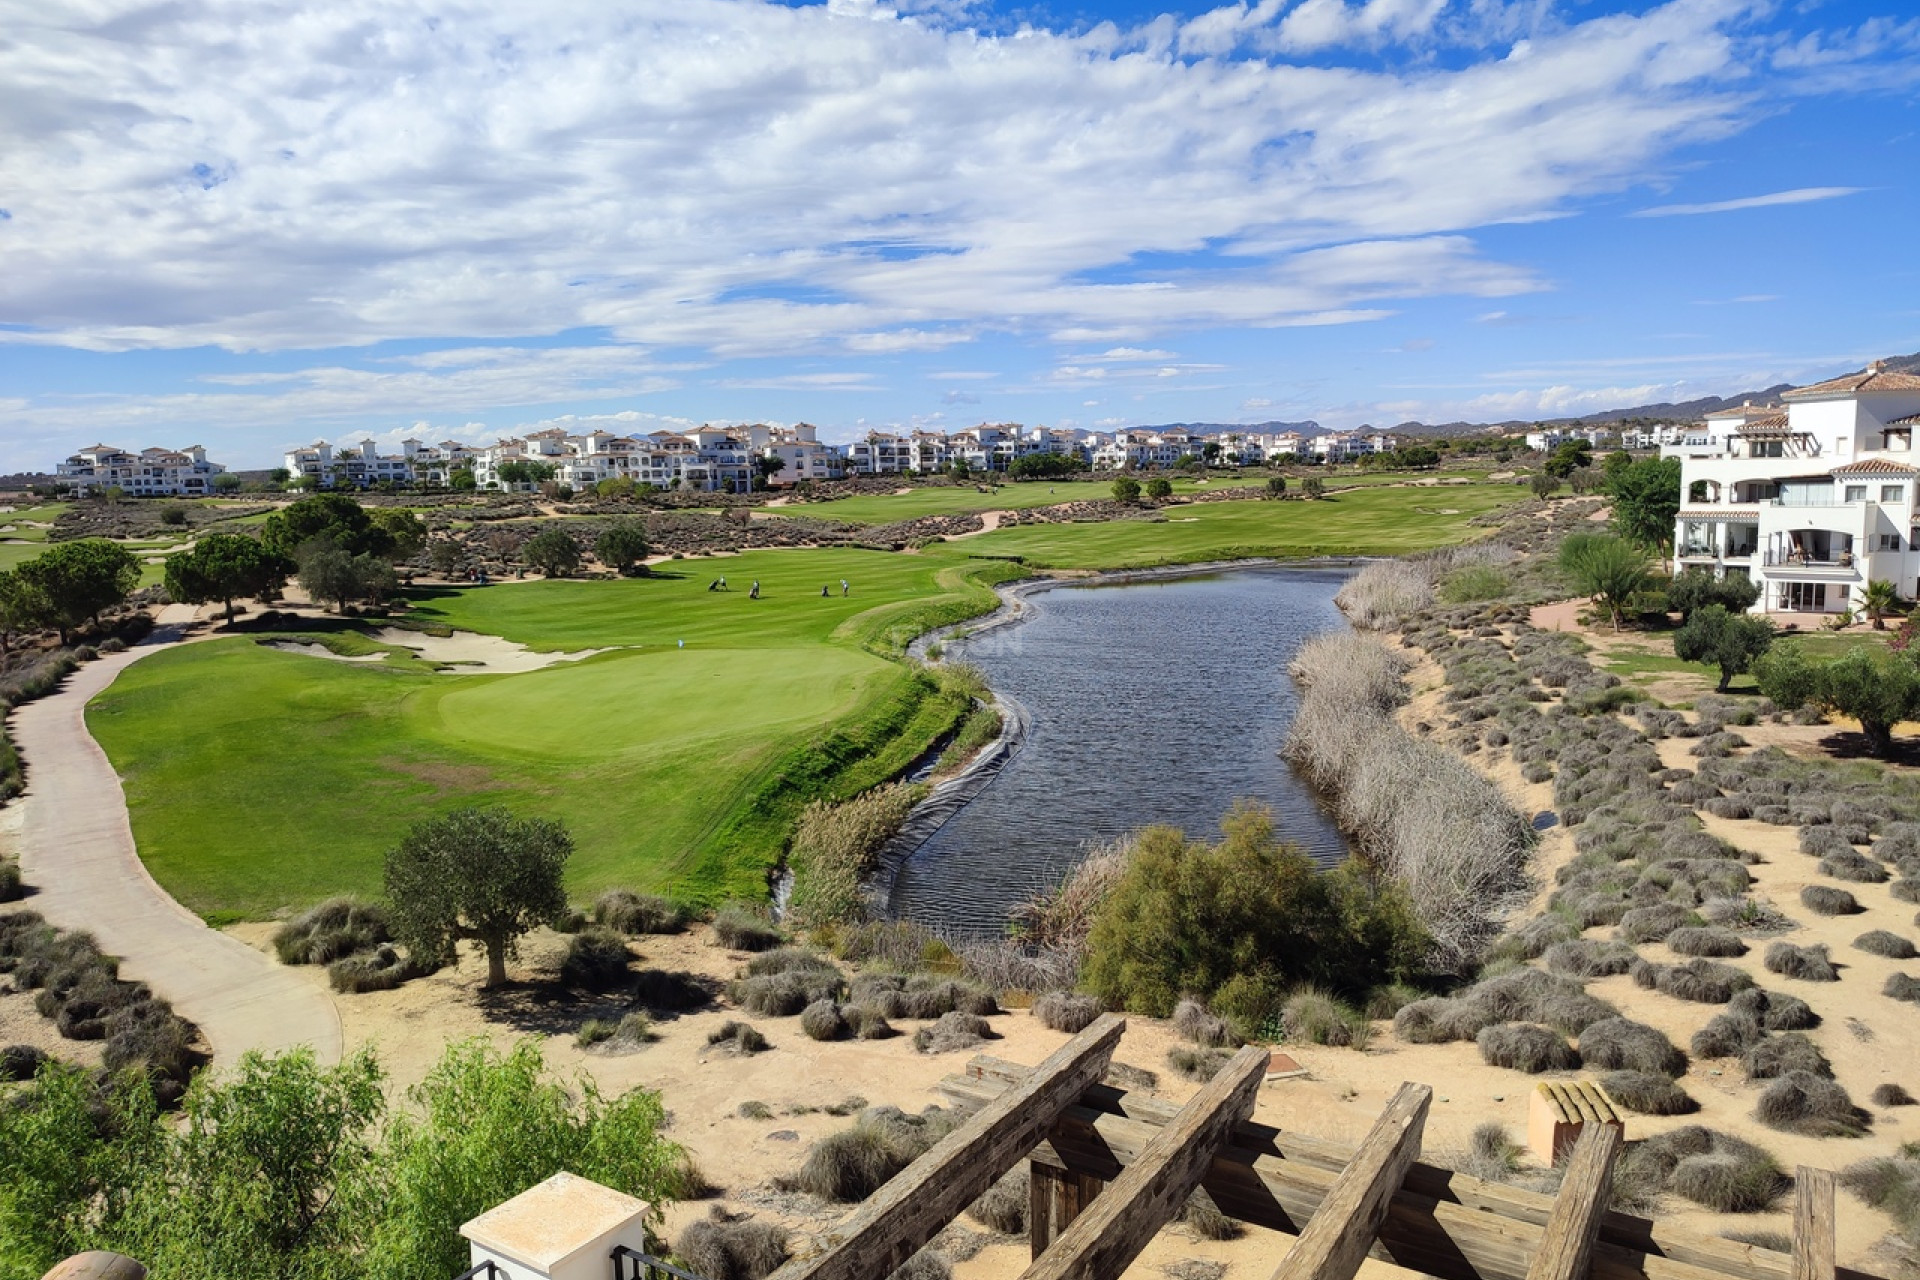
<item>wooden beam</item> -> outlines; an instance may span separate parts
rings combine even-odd
[[[1802,1165],[1796,1169],[1792,1264],[1793,1280],[1835,1280],[1836,1268],[1835,1223],[1835,1176],[1832,1172]]]
[[[1553,1209],[1544,1230],[1542,1241],[1528,1272],[1528,1280],[1586,1280],[1601,1223],[1611,1191],[1613,1166],[1624,1140],[1621,1126],[1594,1121],[1586,1124],[1577,1138]]]
[[[1249,1045],[1240,1052],[1183,1107],[1172,1122],[1158,1129],[1135,1158],[1025,1272],[1022,1280],[1116,1280],[1162,1226],[1178,1214],[1234,1125],[1249,1116],[1269,1058],[1266,1050]]]
[[[1554,1197],[1417,1162],[1410,1167],[1373,1255],[1446,1280],[1522,1280],[1554,1206]],[[1352,1145],[1252,1122],[1237,1126],[1203,1183],[1229,1216],[1269,1229],[1297,1235],[1353,1152]],[[1604,1214],[1592,1269],[1595,1280],[1686,1274],[1749,1280],[1792,1280],[1790,1256],[1772,1250],[1702,1234],[1616,1211]],[[1102,1084],[1092,1087],[1061,1118],[1066,1129],[1036,1153],[1037,1159],[1110,1178],[1177,1110],[1165,1102]],[[951,1099],[971,1106],[992,1098],[1031,1069],[983,1054],[967,1064],[965,1076],[948,1076],[938,1087]],[[1841,1266],[1838,1280],[1877,1280],[1870,1274]]]
[[[1420,1152],[1424,1123],[1432,1099],[1432,1087],[1408,1082],[1400,1086],[1285,1258],[1273,1273],[1273,1280],[1351,1280],[1368,1254],[1407,1168]]]
[[[1055,1239],[1071,1225],[1100,1192],[1105,1184],[1099,1179],[1038,1162],[1030,1162],[1029,1228],[1031,1259],[1037,1260]]]
[[[1126,1025],[1123,1019],[1105,1014],[1046,1059],[1021,1082],[985,1104],[969,1121],[948,1135],[824,1235],[829,1247],[812,1258],[790,1262],[774,1273],[778,1280],[878,1280],[891,1274],[1036,1146],[1066,1107],[1104,1075]]]

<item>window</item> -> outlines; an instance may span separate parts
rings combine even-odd
[[[1880,501],[1884,503],[1898,503],[1904,500],[1904,486],[1897,484],[1881,485],[1880,496]]]
[[[1867,498],[1867,486],[1863,485],[1845,485],[1844,502],[1864,502]]]
[[[1900,535],[1883,533],[1878,536],[1878,544],[1876,549],[1880,551],[1902,551],[1902,541]]]
[[[1823,583],[1788,582],[1782,584],[1782,605],[1791,612],[1825,612],[1827,586]]]

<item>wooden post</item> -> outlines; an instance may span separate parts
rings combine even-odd
[[[1099,1178],[1056,1168],[1048,1164],[1030,1161],[1030,1188],[1029,1227],[1031,1259],[1037,1260],[1050,1244],[1071,1225],[1105,1185]]]
[[[1527,1280],[1586,1280],[1602,1217],[1606,1213],[1613,1165],[1624,1141],[1622,1128],[1613,1125],[1590,1123],[1584,1125],[1576,1142],[1537,1253],[1529,1267]]]
[[[779,1280],[872,1280],[889,1275],[1043,1140],[1059,1115],[1087,1088],[1101,1080],[1127,1024],[1110,1013],[1101,1017],[1060,1048],[1018,1084],[1005,1091],[894,1178],[828,1233],[829,1248],[812,1258],[790,1262],[773,1274]]]
[[[1834,1280],[1836,1272],[1835,1217],[1835,1177],[1832,1172],[1802,1165],[1796,1168],[1792,1268],[1793,1280]]]
[[[1409,1167],[1418,1155],[1432,1091],[1427,1085],[1403,1083],[1276,1271],[1272,1280],[1351,1280],[1373,1245],[1374,1238]]]
[[[1127,1167],[1024,1273],[1023,1280],[1116,1280],[1162,1226],[1175,1217],[1199,1182],[1232,1128],[1249,1117],[1267,1064],[1267,1051],[1250,1045],[1240,1052],[1182,1108],[1177,1118],[1159,1130]]]

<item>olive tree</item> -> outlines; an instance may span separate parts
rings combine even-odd
[[[1112,481],[1111,490],[1115,500],[1124,503],[1132,503],[1139,499],[1141,491],[1140,483],[1130,475],[1124,475]]]
[[[1695,609],[1675,634],[1674,645],[1676,656],[1683,660],[1717,664],[1720,672],[1718,690],[1726,691],[1734,675],[1746,672],[1770,647],[1774,638],[1774,626],[1769,620],[1743,612],[1734,613],[1715,602]]]
[[[521,549],[522,559],[530,567],[538,569],[547,577],[559,576],[577,569],[580,562],[580,550],[569,535],[558,529],[547,529],[529,539]]]
[[[508,810],[497,808],[468,808],[416,824],[385,859],[385,892],[392,905],[395,933],[418,962],[450,964],[459,940],[475,940],[486,950],[489,966],[488,987],[506,982],[505,960],[517,952],[518,937],[560,916],[568,906],[561,875],[574,843],[560,822],[538,818],[516,819]]]
[[[1808,706],[1858,719],[1872,754],[1883,757],[1892,753],[1894,725],[1920,718],[1920,667],[1910,653],[1855,649],[1824,663],[1807,658],[1797,646],[1784,646],[1767,654],[1754,668],[1760,691],[1782,707],[1798,708]]]
[[[632,519],[620,519],[612,522],[601,532],[595,543],[595,556],[607,567],[624,574],[649,554],[644,525]]]

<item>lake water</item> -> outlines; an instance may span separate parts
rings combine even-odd
[[[1233,800],[1248,796],[1272,807],[1280,833],[1326,863],[1345,856],[1345,839],[1279,755],[1297,700],[1286,666],[1304,639],[1344,623],[1332,597],[1352,570],[1274,566],[1162,581],[1054,589],[1030,596],[1027,620],[948,644],[947,658],[978,665],[994,688],[1024,704],[1031,719],[1027,740],[998,776],[902,864],[892,895],[893,913],[962,934],[998,934],[1009,907],[1074,866],[1089,846],[1159,822],[1211,837]]]

